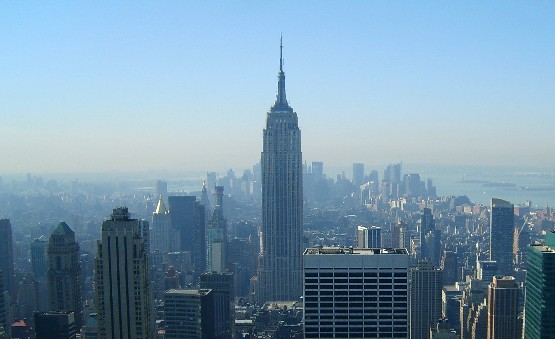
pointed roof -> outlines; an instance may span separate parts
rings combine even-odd
[[[74,235],[74,231],[64,222],[60,222],[56,228],[53,232],[52,235]]]
[[[164,204],[162,195],[160,195],[156,210],[155,211],[154,213],[157,214],[167,214],[168,212],[168,211]]]
[[[283,49],[282,36],[280,36],[280,68],[278,74],[278,91],[274,105],[271,108],[271,112],[292,112],[293,110],[289,105],[286,98],[285,83],[285,76],[283,70]]]

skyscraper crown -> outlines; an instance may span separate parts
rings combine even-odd
[[[271,112],[292,112],[293,110],[289,105],[286,98],[285,83],[285,76],[283,70],[283,48],[282,37],[280,37],[280,68],[278,74],[278,90],[275,103],[271,108]]]

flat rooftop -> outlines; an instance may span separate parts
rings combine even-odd
[[[328,247],[316,248],[307,248],[304,253],[304,255],[323,255],[330,254],[337,255],[341,254],[354,255],[378,255],[397,254],[401,254],[408,255],[407,249],[403,248],[350,248]]]

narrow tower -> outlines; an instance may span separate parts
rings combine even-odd
[[[283,70],[283,46],[280,42],[280,68],[278,74],[278,90],[276,100],[267,115],[267,123],[263,133],[263,150],[261,156],[262,178],[262,220],[261,251],[259,261],[259,283],[258,302],[263,303],[268,301],[297,300],[302,294],[302,228],[303,216],[302,212],[303,202],[301,137],[297,115],[289,105],[286,98],[285,87],[285,76]]]
[[[61,222],[56,228],[50,236],[48,246],[48,286],[50,306],[50,310],[62,312],[74,312],[76,328],[80,329],[83,323],[83,311],[81,291],[81,276],[80,255],[79,246],[75,240],[75,233],[65,222]]]

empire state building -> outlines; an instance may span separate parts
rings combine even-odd
[[[297,115],[289,105],[286,98],[285,87],[285,76],[283,70],[283,46],[280,42],[280,67],[278,75],[278,90],[276,100],[267,115],[266,127],[263,132],[263,150],[261,156],[262,182],[262,222],[261,249],[258,276],[259,280],[258,299],[259,303],[271,301],[297,300],[302,294],[302,277],[303,199],[301,137]]]

